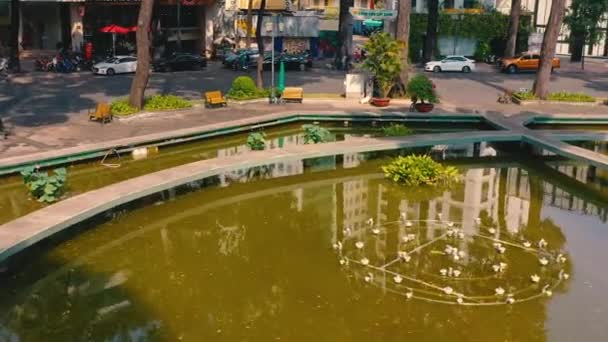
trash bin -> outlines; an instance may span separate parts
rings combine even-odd
[[[345,94],[346,98],[354,98],[359,99],[364,96],[365,87],[365,83],[366,79],[364,74],[347,74],[344,84],[345,86]]]

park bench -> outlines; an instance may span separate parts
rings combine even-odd
[[[303,99],[303,88],[297,87],[286,87],[283,92],[282,97],[283,101],[296,101],[302,103]]]
[[[89,120],[93,120],[98,121],[105,124],[107,122],[111,122],[113,118],[112,114],[111,113],[111,109],[109,104],[105,102],[101,102],[103,103],[98,103],[95,109],[93,110],[89,110]]]
[[[218,106],[227,106],[227,103],[225,98],[220,91],[211,91],[209,92],[205,92],[204,96],[205,98],[206,103],[206,107]]]

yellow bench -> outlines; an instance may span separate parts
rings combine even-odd
[[[92,120],[99,121],[102,123],[111,122],[113,118],[110,105],[108,103],[102,102],[103,103],[98,103],[94,111],[90,110],[89,111],[89,120]]]
[[[283,101],[296,101],[302,103],[303,99],[303,88],[297,87],[286,87],[283,92],[282,97]]]
[[[221,91],[212,91],[208,92],[205,92],[204,97],[205,95],[206,107],[217,106],[217,105],[222,106],[227,106],[226,98],[222,95]]]

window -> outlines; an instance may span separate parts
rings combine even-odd
[[[538,55],[534,55],[533,54],[532,59],[540,59],[540,56]]]
[[[521,59],[526,60],[530,60],[531,58],[531,56],[530,55],[526,55]]]
[[[453,9],[454,7],[454,0],[445,0],[444,3],[444,8],[447,9]]]

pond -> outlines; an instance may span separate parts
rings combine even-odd
[[[239,133],[185,143],[160,147],[143,158],[135,157],[128,153],[118,158],[111,155],[103,162],[111,167],[101,165],[100,160],[68,165],[68,187],[66,196],[72,196],[135,177],[161,170],[205,159],[218,158],[250,152],[245,144],[248,133]],[[41,204],[29,198],[27,190],[20,176],[0,177],[0,224],[7,222],[41,208]],[[353,137],[365,135],[382,135],[382,128],[392,122],[379,122],[374,127],[368,122],[354,122],[345,126],[343,121],[328,121],[318,123],[332,132],[336,140],[342,141]],[[303,144],[302,124],[311,122],[304,122],[286,124],[264,129],[267,136],[269,148],[281,148],[287,145]],[[420,134],[458,132],[492,128],[484,123],[440,123],[406,122],[406,126],[411,129],[411,134]]]
[[[234,171],[190,185],[194,192],[167,191],[130,207],[114,210],[69,238],[43,244],[22,258],[16,270],[4,270],[0,284],[0,339],[12,341],[126,341],[312,341],[370,341],[374,340],[451,341],[601,341],[608,332],[604,317],[608,307],[608,276],[601,266],[608,259],[607,202],[602,196],[589,196],[590,189],[546,176],[535,167],[528,169],[525,162],[502,162],[493,147],[482,143],[482,157],[469,162],[470,149],[455,161],[463,175],[463,182],[446,191],[398,187],[385,180],[378,167],[387,162],[387,156],[351,155],[275,164],[259,168]]]

